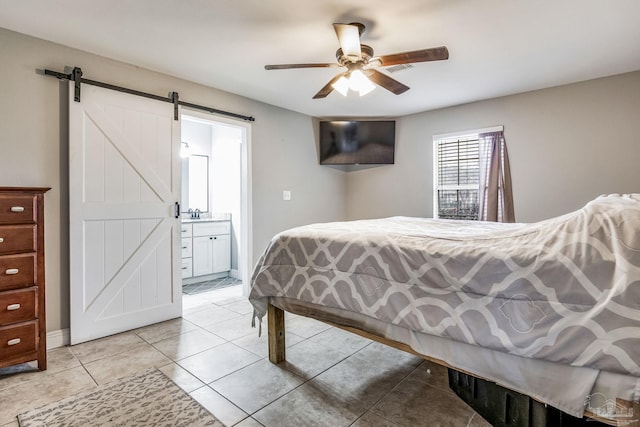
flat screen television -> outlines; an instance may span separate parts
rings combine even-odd
[[[395,136],[395,121],[391,120],[385,121],[320,121],[319,128],[320,164],[324,165],[385,164],[394,164]]]

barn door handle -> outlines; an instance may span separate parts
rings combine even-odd
[[[11,212],[13,212],[17,213],[24,212],[24,207],[20,206],[14,206],[10,208]]]
[[[179,202],[175,202],[174,209],[175,209],[174,212],[175,218],[180,218],[180,206]]]

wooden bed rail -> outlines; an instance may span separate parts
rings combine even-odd
[[[285,342],[285,315],[283,310],[269,303],[267,312],[268,332],[269,360],[275,364],[286,361]],[[448,368],[454,369],[465,374],[484,380],[494,382],[485,378],[479,377],[475,374],[453,367],[443,360],[427,356],[417,352],[406,344],[388,339],[353,327],[336,324],[325,320],[320,321],[330,325],[355,334],[414,355]],[[640,427],[640,403],[637,403],[618,398],[616,401],[616,410],[628,414],[625,416],[619,416],[614,420],[601,417],[587,409],[583,415],[594,420],[611,426]]]

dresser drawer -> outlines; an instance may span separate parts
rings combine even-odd
[[[0,325],[5,325],[32,320],[36,319],[37,305],[37,287],[33,287],[23,289],[0,292]]]
[[[11,194],[0,194],[0,224],[10,224],[35,222],[34,214],[35,196],[29,195]]]
[[[0,256],[0,291],[5,290],[30,286],[35,284],[35,254],[20,254],[16,255],[6,255]]]
[[[37,321],[31,321],[8,326],[0,327],[0,359],[8,359],[36,351],[38,338],[38,325]]]
[[[36,248],[36,224],[26,224],[24,225],[0,225],[0,255],[13,253],[34,252]]]

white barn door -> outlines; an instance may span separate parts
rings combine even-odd
[[[180,198],[180,122],[173,119],[173,105],[98,87],[82,85],[81,102],[73,102],[73,85],[69,85],[70,93],[69,110],[70,288],[71,345],[181,316],[180,232],[179,219],[175,218],[174,205]]]

